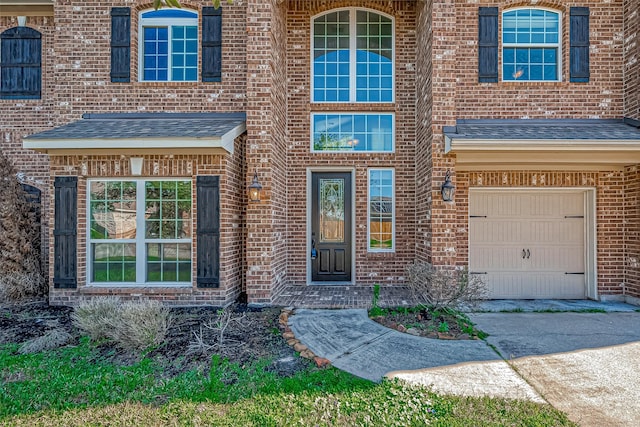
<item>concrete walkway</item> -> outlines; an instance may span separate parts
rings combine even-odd
[[[617,309],[607,308],[614,313],[555,313],[527,312],[495,313],[471,313],[470,317],[479,329],[491,334],[486,341],[454,341],[420,338],[388,329],[368,319],[366,311],[361,309],[333,310],[314,310],[298,309],[289,319],[289,325],[297,338],[317,355],[328,359],[338,368],[370,380],[380,381],[385,375],[432,387],[436,392],[461,395],[506,397],[549,403],[568,414],[571,419],[585,426],[617,426],[636,425],[640,417],[640,313],[635,311],[638,307],[621,304]],[[546,310],[539,307],[526,310]]]

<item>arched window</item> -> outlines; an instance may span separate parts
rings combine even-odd
[[[41,33],[31,28],[25,27],[14,27],[0,33],[0,99],[41,99]]]
[[[140,43],[139,47],[140,57],[140,71],[139,75],[141,81],[197,81],[198,67],[198,16],[197,12],[181,9],[162,9],[142,12],[140,16]]]
[[[508,81],[560,81],[561,62],[560,41],[560,13],[544,9],[522,8],[503,11],[502,28],[502,64],[503,80]]]
[[[313,56],[312,67],[313,85],[312,98],[313,102],[393,102],[394,98],[394,29],[393,18],[371,11],[355,9],[342,9],[317,16],[313,20],[312,52]]]

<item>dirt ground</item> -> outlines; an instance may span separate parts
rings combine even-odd
[[[171,308],[171,322],[165,343],[146,355],[164,366],[166,375],[170,376],[192,369],[207,371],[213,354],[218,354],[222,357],[242,365],[260,359],[267,358],[273,361],[266,369],[277,373],[281,376],[289,376],[308,367],[311,362],[298,356],[282,337],[283,328],[278,321],[280,308],[252,308],[242,304],[237,304],[228,308],[222,313],[216,307]],[[52,307],[43,301],[0,306],[0,346],[7,343],[16,343],[21,344],[31,339],[41,336],[54,329],[60,329],[71,334],[72,338],[68,345],[77,344],[81,334],[73,324],[71,316],[74,309],[67,307]],[[117,363],[128,364],[138,359],[139,356],[127,353],[110,344],[99,344],[99,350],[102,356]]]

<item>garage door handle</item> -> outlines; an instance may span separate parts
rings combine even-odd
[[[563,274],[568,275],[583,275],[586,273],[582,272],[566,272]]]
[[[525,259],[526,257],[526,251],[524,248],[522,251],[522,259]]]
[[[471,271],[473,272],[469,272],[469,274],[474,275],[485,275],[489,273],[487,272],[475,272]]]
[[[527,249],[527,259],[531,258],[530,257],[530,253],[531,254],[529,249]]]

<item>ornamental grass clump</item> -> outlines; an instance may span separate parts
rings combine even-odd
[[[121,302],[117,297],[100,297],[82,303],[76,308],[72,317],[75,325],[95,342],[112,342],[124,350],[134,352],[141,352],[160,345],[164,342],[171,321],[169,309],[164,306],[160,302],[147,300],[138,302],[131,301]]]

